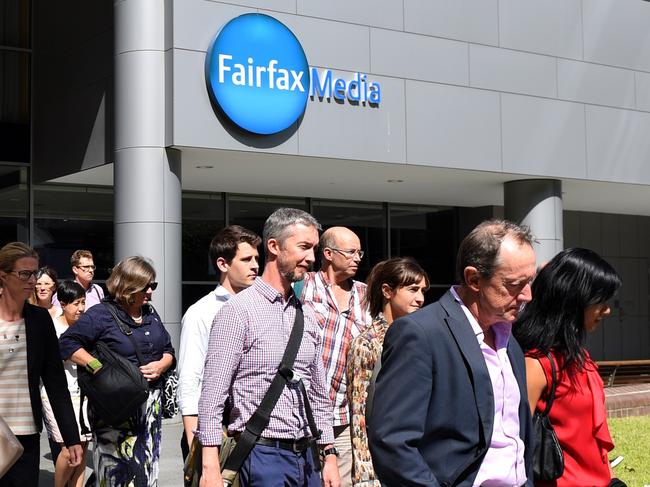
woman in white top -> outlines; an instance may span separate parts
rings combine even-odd
[[[79,437],[59,350],[50,315],[42,308],[26,303],[27,298],[33,293],[38,271],[38,256],[32,248],[20,242],[11,242],[0,249],[0,285],[2,289],[0,296],[0,391],[0,414],[24,447],[24,453],[0,480],[1,487],[37,487],[39,478],[40,444],[40,431],[42,427],[42,408],[39,390],[39,380],[45,385],[64,441],[70,454],[71,467],[80,464],[82,449],[79,443]]]
[[[80,432],[81,445],[83,450],[82,462],[76,467],[70,466],[69,461],[70,454],[65,446],[44,388],[41,388],[41,395],[45,424],[49,438],[61,446],[61,452],[56,460],[55,469],[55,487],[80,487],[84,485],[84,477],[86,464],[85,459],[88,443],[91,438],[90,434],[85,435]],[[62,314],[54,319],[54,326],[57,338],[77,321],[85,309],[85,291],[76,281],[66,280],[61,282],[56,290],[59,301],[62,307]],[[79,421],[80,391],[77,376],[77,365],[67,359],[64,363],[64,368],[68,387],[78,425]]]

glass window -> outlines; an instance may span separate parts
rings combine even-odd
[[[14,166],[6,166],[0,165],[0,247],[9,242],[16,241],[29,242],[29,224],[28,215],[29,203],[28,184],[29,178],[28,173],[28,169]]]
[[[280,208],[287,207],[295,208],[308,211],[304,198],[277,197],[234,195],[229,195],[228,206],[229,224],[237,224],[255,232],[261,237],[265,221],[270,215],[274,211]]]
[[[225,226],[224,215],[224,205],[222,195],[217,194],[194,192],[183,192],[182,211],[183,216],[182,227],[182,273],[183,277],[182,296],[182,309],[184,314],[188,307],[210,291],[214,289],[217,277],[208,254],[210,242],[216,233]]]
[[[209,260],[208,251],[210,243],[217,232],[225,226],[223,197],[219,194],[183,192],[182,211],[183,216],[182,227],[182,246],[183,282],[215,282],[216,274]]]
[[[29,88],[30,53],[0,50],[0,160],[15,162],[29,162],[30,142],[29,115],[30,117]]]
[[[384,206],[380,203],[367,203],[325,200],[313,200],[313,214],[325,229],[335,226],[344,226],[356,233],[361,242],[361,247],[365,252],[356,276],[357,280],[364,281],[372,266],[387,256],[386,227]]]
[[[0,46],[5,46],[21,48],[31,48],[31,43],[30,29],[31,17],[30,12],[31,0],[3,0],[0,4]]]
[[[390,205],[391,230],[391,256],[410,256],[417,260],[422,267],[427,271],[431,282],[431,288],[427,295],[427,304],[439,298],[454,283],[455,259],[457,249],[456,234],[456,216],[454,208],[404,205]]]
[[[106,280],[113,265],[114,236],[113,213],[113,189],[109,187],[91,187],[48,184],[34,186],[34,230],[33,245],[41,257],[41,264],[53,267],[62,279],[72,277],[70,262],[70,256],[76,249],[86,249],[92,251],[96,267],[95,282],[102,282]]]

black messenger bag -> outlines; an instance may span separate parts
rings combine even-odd
[[[123,423],[147,400],[149,392],[148,383],[139,368],[122,356],[114,352],[103,341],[98,341],[92,355],[102,363],[102,368],[94,374],[81,367],[78,368],[78,380],[82,395],[87,397],[94,412],[102,421],[113,427],[117,427]]]

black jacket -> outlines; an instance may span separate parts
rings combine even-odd
[[[23,309],[26,333],[28,377],[30,400],[35,423],[39,431],[42,431],[43,415],[39,386],[42,379],[60,431],[66,447],[80,443],[78,428],[59,351],[58,341],[52,319],[45,309],[26,303]]]

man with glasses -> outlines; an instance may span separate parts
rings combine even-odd
[[[523,352],[511,332],[522,306],[532,299],[531,283],[537,270],[532,236],[527,228],[502,220],[490,220],[480,224],[460,243],[456,266],[458,285],[452,287],[439,301],[395,321],[387,331],[383,345],[382,368],[376,382],[372,410],[367,420],[370,447],[375,471],[382,485],[437,486],[490,486],[495,487],[533,485],[532,463],[533,441]]]
[[[357,336],[372,322],[365,299],[366,285],[353,279],[356,274],[361,260],[364,254],[358,236],[346,227],[332,227],[325,231],[320,238],[321,269],[317,272],[311,272],[305,277],[303,286],[300,292],[303,303],[314,311],[323,335],[323,359],[330,388],[330,396],[334,404],[334,422],[335,446],[339,454],[339,469],[342,486],[351,486],[352,453],[349,429],[350,417],[347,396],[347,383],[345,375],[347,355],[350,343]]]
[[[100,286],[92,282],[96,267],[94,262],[92,253],[88,250],[79,249],[75,251],[71,257],[71,263],[72,271],[75,277],[75,281],[81,285],[86,292],[86,311],[101,301],[104,297],[104,291]],[[55,294],[52,303],[60,308],[61,306]]]

